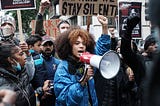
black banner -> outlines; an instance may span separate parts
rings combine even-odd
[[[35,0],[1,0],[1,9],[4,10],[15,10],[30,9],[35,9],[36,8],[35,4]]]

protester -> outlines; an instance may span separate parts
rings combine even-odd
[[[43,41],[42,39],[42,55],[41,53],[43,60],[44,58],[44,62],[46,66],[48,75],[47,80],[50,80],[51,81],[50,86],[51,89],[50,92],[47,93],[51,94],[47,96],[46,94],[46,98],[43,99],[41,103],[41,106],[54,106],[55,104],[55,98],[56,100],[53,88],[53,83],[54,75],[56,71],[57,67],[60,62],[60,60],[59,60],[54,57],[55,51],[55,47],[54,42],[52,38],[46,35],[42,37]]]
[[[134,80],[134,76],[131,70],[129,72],[129,67],[125,64],[122,62],[122,58],[120,52],[120,40],[118,40],[115,36],[113,32],[115,30],[112,28],[110,28],[110,33],[109,33],[111,37],[111,50],[113,50],[117,52],[120,56],[121,60],[121,66],[118,73],[115,77],[111,79],[107,79],[103,78],[100,72],[96,71],[94,78],[95,78],[95,84],[98,100],[98,105],[101,106],[135,106],[137,102],[136,99],[136,91],[137,87]],[[112,71],[114,70],[109,70]]]
[[[20,41],[13,35],[15,35],[16,25],[15,19],[11,16],[9,15],[3,15],[5,16],[1,16],[0,19],[1,20],[0,27],[1,31],[0,29],[1,33],[0,31],[0,39],[5,41],[10,40],[12,40],[16,45],[20,45],[19,44]]]
[[[33,58],[35,67],[35,74],[31,82],[34,89],[37,89],[38,87],[42,87],[44,82],[47,80],[48,76],[47,70],[43,59],[41,55],[40,56],[41,50],[41,44],[42,40],[41,36],[37,35],[31,35],[27,40],[26,38],[27,45],[28,43],[29,50]]]
[[[147,54],[147,55],[144,56],[136,53],[131,49],[131,41],[132,39],[131,34],[134,27],[140,22],[140,18],[138,16],[134,16],[132,17],[128,17],[127,19],[127,23],[125,27],[126,29],[124,35],[122,35],[121,44],[121,53],[125,62],[133,71],[135,76],[135,80],[137,85],[139,89],[138,91],[139,96],[138,96],[140,101],[140,105],[142,106],[144,101],[143,98],[146,95],[143,93],[146,85],[147,80],[149,77],[151,73],[151,70],[150,70],[153,64],[154,54],[156,53],[157,49],[157,44],[155,39],[152,35],[147,38],[146,39],[145,46],[145,50]]]
[[[27,73],[29,76],[30,80],[32,80],[34,75],[35,70],[34,65],[34,64],[33,60],[28,51],[28,46],[26,42],[22,41],[20,43],[19,39],[17,39],[15,35],[16,27],[16,22],[14,18],[12,16],[8,15],[3,15],[5,16],[1,16],[0,19],[1,21],[0,26],[1,24],[0,29],[1,29],[0,32],[0,41],[3,41],[3,43],[7,42],[14,43],[19,46],[20,46],[20,47],[23,51],[23,53],[24,51],[29,58],[31,60],[29,61],[24,65],[26,65],[26,69]]]
[[[99,104],[98,103],[94,86],[94,80],[93,78],[89,79],[94,75],[92,67],[88,67],[89,69],[86,76],[82,77],[83,75],[84,67],[84,63],[80,62],[79,60],[80,54],[86,51],[97,54],[98,55],[102,55],[107,51],[110,49],[110,37],[111,36],[107,35],[108,31],[107,28],[108,20],[105,16],[100,15],[98,16],[97,17],[99,21],[100,21],[102,25],[102,29],[103,33],[98,40],[95,46],[95,42],[91,35],[85,30],[80,28],[74,27],[68,30],[61,34],[60,35],[56,40],[56,46],[58,55],[62,61],[59,65],[55,74],[54,83],[54,89],[56,97],[56,104],[59,105],[77,105],[82,106],[92,104],[90,105],[96,106]],[[81,77],[85,79],[81,81]]]
[[[43,22],[44,20],[43,17],[44,19],[44,14],[46,9],[50,8],[51,4],[52,3],[48,0],[41,0],[39,9],[36,19],[35,34],[39,34],[41,36],[45,36],[46,35],[46,31],[45,33]],[[57,26],[58,32],[61,33],[65,31],[70,27],[70,23],[66,20],[60,20],[60,21]],[[57,53],[55,53],[54,56],[58,58]],[[54,35],[50,35],[48,36],[52,36]]]
[[[54,76],[54,74],[58,65],[60,62],[60,60],[56,59],[54,56],[55,50],[55,46],[54,42],[52,38],[46,35],[47,36],[43,36],[42,39],[43,39],[42,44],[42,56],[47,67],[47,68],[49,75],[48,79],[51,80],[53,80]]]
[[[156,50],[158,46],[156,42],[156,38],[152,35],[150,35],[146,37],[144,47],[144,52],[142,54],[143,56],[147,56],[150,57],[155,55],[152,53],[155,53],[151,51],[156,51]]]
[[[49,88],[48,92],[44,93],[46,94],[44,95],[41,94],[39,98],[40,100],[40,105],[43,106],[52,106],[56,103],[55,102],[54,98],[55,100],[53,89],[51,85],[53,84],[54,73],[55,73],[58,63],[59,65],[59,60],[53,57],[52,55],[53,55],[55,51],[54,48],[54,44],[52,38],[51,38],[48,36],[47,35],[42,37],[37,35],[32,35],[25,41],[28,43],[30,50],[31,54],[33,57],[35,65],[35,69],[36,69],[34,78],[33,79],[31,82],[35,90],[40,88],[42,89],[38,91],[41,92],[43,92],[42,88],[44,81],[49,80],[48,86]]]
[[[32,35],[28,38],[26,40],[27,45],[28,43],[29,50],[32,56],[36,56],[36,55],[41,53],[41,46],[42,40],[41,35],[40,37],[37,33],[36,35]]]
[[[116,104],[116,106],[138,106],[139,104],[138,98],[137,97],[138,93],[137,91],[138,87],[135,81],[135,76],[132,69],[123,61],[123,57],[120,53],[121,40],[118,40],[116,44],[118,45],[114,47],[110,47],[113,48],[115,48],[115,51],[119,54],[121,61],[121,66],[119,71],[117,75],[112,79],[111,80],[111,84],[110,82],[111,87],[106,84],[107,88],[113,88],[111,89],[113,93],[108,93],[113,95],[115,96],[109,96],[108,100],[109,100],[109,103],[111,103],[111,106]],[[138,53],[137,45],[132,40],[131,47],[133,52]],[[113,38],[111,39],[111,43],[112,45],[113,41],[117,41],[112,39],[115,39]],[[114,100],[110,100],[109,98],[113,99]],[[112,85],[117,84],[114,86]],[[108,92],[110,92],[109,90]]]
[[[1,102],[0,100],[0,106],[11,106],[15,104],[16,98],[16,93],[14,91],[6,89],[2,89],[1,91],[0,89],[0,98]]]
[[[12,90],[16,92],[17,98],[15,104],[17,106],[35,106],[35,98],[34,91],[31,85],[30,84],[28,75],[25,68],[25,63],[29,62],[28,61],[26,56],[19,47],[14,44],[4,42],[6,43],[1,43],[0,48],[0,74],[1,72],[0,77],[0,89],[8,89]]]
[[[62,33],[67,30],[69,29],[70,25],[70,23],[66,20],[62,20],[58,23],[57,28],[58,28],[60,33]]]
[[[51,4],[50,0],[41,0],[39,9],[36,19],[35,34],[38,34],[42,36],[46,35],[46,32],[44,30],[43,20],[43,16],[45,12],[45,10],[51,6]],[[69,30],[70,24],[67,20],[62,20],[58,23],[57,27],[59,31],[59,33],[61,33],[67,30],[68,28]]]
[[[61,34],[57,40],[58,44],[57,46],[56,44],[58,56],[62,59],[62,61],[59,65],[55,74],[54,81],[54,89],[56,97],[56,104],[57,106],[62,105],[72,105],[83,106],[88,105],[88,103],[94,106],[96,106],[98,103],[95,90],[94,87],[94,80],[92,79],[89,80],[90,77],[93,76],[94,73],[92,67],[89,67],[87,74],[82,82],[79,82],[80,77],[81,79],[82,74],[83,73],[79,72],[84,70],[83,66],[85,65],[83,63],[79,62],[79,58],[81,54],[87,50],[93,50],[91,51],[87,51],[93,53],[94,47],[94,45],[90,45],[91,42],[93,42],[95,41],[88,36],[91,36],[88,32],[79,28],[74,28],[69,30],[68,30],[64,33]],[[88,84],[88,88],[87,86]]]
[[[145,104],[143,105],[148,106],[159,106],[160,104],[159,98],[160,96],[160,91],[159,93],[160,85],[160,79],[159,74],[160,76],[160,70],[159,66],[160,62],[160,52],[159,45],[158,46],[158,52],[156,56],[155,57],[155,58],[152,70],[150,71],[153,73],[151,73],[149,78],[147,79],[148,83],[147,88],[148,88],[145,93],[146,95],[147,93]],[[160,32],[160,22],[158,21],[160,17],[159,13],[160,11],[160,1],[158,0],[150,0],[148,4],[149,4],[149,15],[151,22],[152,26],[155,27],[154,30],[154,35],[156,38],[158,42],[158,44],[160,44],[160,38],[159,40],[160,35],[159,30]]]

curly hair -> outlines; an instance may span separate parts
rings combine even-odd
[[[85,30],[81,28],[78,26],[71,26],[70,29],[69,29],[66,31],[62,33],[56,38],[55,43],[56,48],[55,48],[58,55],[60,59],[64,60],[67,59],[68,56],[71,55],[72,55],[72,46],[76,41],[79,36],[83,39],[86,46],[86,51],[91,52],[89,53],[93,53],[94,51],[95,43],[95,39],[94,41],[93,35],[92,35]]]

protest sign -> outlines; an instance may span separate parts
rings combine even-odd
[[[31,9],[35,9],[36,8],[35,4],[35,0],[1,0],[1,9],[4,10],[16,10]]]
[[[50,19],[52,20],[47,20],[43,21],[43,26],[45,31],[47,35],[53,38],[53,40],[55,40],[59,33],[58,30],[57,26],[60,21],[60,19]],[[35,34],[35,24],[36,26],[35,20],[32,20],[31,22],[32,34]]]
[[[124,34],[126,23],[127,17],[130,16],[138,15],[140,18],[141,19],[141,10],[142,6],[141,2],[119,2],[119,34],[120,36]],[[140,38],[141,36],[141,20],[140,22],[140,23],[136,25],[137,26],[133,29],[132,33],[132,37],[135,38]]]
[[[60,9],[60,14],[63,15],[74,15],[89,16],[97,15],[98,14],[103,15],[109,17],[115,17],[117,13],[117,0],[61,0],[59,1]]]

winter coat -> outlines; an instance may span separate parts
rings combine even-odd
[[[44,63],[45,63],[48,74],[48,75],[47,79],[50,80],[54,80],[54,76],[59,63],[60,63],[60,60],[52,56],[49,56],[51,57],[46,59],[42,54],[43,60],[44,58]]]
[[[136,92],[137,85],[136,87],[135,82],[132,82],[128,81],[128,79],[125,73],[125,69],[127,68],[121,66],[121,67],[118,73],[114,78],[110,79],[106,79],[101,75],[99,71],[96,71],[95,76],[94,74],[95,84],[97,86],[95,86],[97,94],[98,100],[98,106],[136,106],[134,102],[137,100],[136,96],[137,90]]]
[[[74,76],[76,75],[73,75],[69,74],[68,69],[68,62],[66,61],[62,61],[62,63],[60,63],[56,72],[54,80],[54,86],[55,94],[57,98],[56,97],[56,102],[57,106],[65,105],[72,106],[88,106],[89,99],[89,95],[91,95],[92,100],[91,100],[93,104],[91,105],[95,106],[98,106],[98,103],[96,94],[94,84],[94,80],[92,79],[87,82],[89,82],[89,86],[81,86],[79,82],[76,80],[79,79]],[[107,51],[109,51],[110,47],[110,36],[108,35],[102,34],[101,36],[96,43],[95,52],[96,55],[102,55]],[[60,76],[65,76],[64,78],[60,80]],[[88,87],[89,87],[89,89],[90,93],[87,91]]]
[[[54,76],[59,63],[60,63],[60,60],[55,58],[56,57],[50,56],[51,57],[46,59],[42,54],[42,56],[44,60],[45,66],[46,64],[47,74],[48,72],[47,80],[52,80],[53,81],[54,80]],[[51,91],[48,91],[53,94],[49,96],[46,97],[48,98],[43,99],[41,102],[41,106],[55,106],[55,102],[56,98],[54,92],[53,86],[50,87],[52,87]]]
[[[90,93],[92,101],[92,106],[97,106],[98,104],[97,98],[94,86],[94,80],[92,79],[88,81],[89,86],[85,85],[86,86],[82,86],[79,82],[80,77],[75,75],[70,74],[68,68],[68,62],[66,61],[62,61],[58,66],[57,70],[55,74],[54,81],[54,90],[56,97],[56,106],[90,106],[88,105],[89,99],[89,93]],[[89,88],[89,92],[88,90]]]
[[[36,103],[34,91],[29,81],[29,79],[28,75],[25,70],[25,69],[20,72],[17,74],[14,73],[4,69],[5,68],[0,68],[0,89],[9,89],[15,91],[17,95],[17,97],[15,105],[18,106],[35,106],[35,102]]]
[[[46,81],[48,77],[48,75],[45,63],[44,64],[44,60],[41,55],[37,53],[33,50],[30,50],[32,56],[34,61],[35,69],[35,73],[33,78],[31,82],[34,89],[37,89],[38,87],[42,87],[44,83],[45,79]]]
[[[99,101],[98,104],[100,106],[136,106],[136,96],[137,90],[136,92],[137,87],[136,83],[134,81],[132,82],[128,81],[128,76],[126,74],[126,68],[127,68],[121,61],[121,66],[118,73],[115,77],[111,79],[107,79],[103,78],[103,77],[99,71],[96,71],[95,75],[94,76],[95,82],[95,86],[97,94],[98,100]],[[111,49],[114,50],[115,50],[117,45],[117,41],[116,38],[112,38],[111,41]]]

